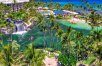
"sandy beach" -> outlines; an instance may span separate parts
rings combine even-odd
[[[71,23],[85,23],[85,20],[77,18],[73,18],[66,20],[69,21]]]

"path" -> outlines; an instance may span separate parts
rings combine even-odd
[[[61,66],[59,65],[58,64],[58,59],[54,58],[56,57],[48,58],[46,55],[44,62],[46,66]]]

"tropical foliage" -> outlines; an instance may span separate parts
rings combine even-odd
[[[0,64],[1,64],[0,66],[38,66],[45,66],[44,62],[43,64],[43,60],[44,60],[46,55],[44,51],[48,51],[53,53],[53,54],[57,52],[55,51],[59,51],[60,52],[58,58],[59,63],[63,66],[76,66],[77,63],[81,63],[90,65],[94,63],[96,63],[96,66],[101,66],[102,58],[102,30],[98,30],[99,25],[100,27],[100,22],[102,19],[102,15],[101,17],[98,13],[97,15],[96,12],[93,8],[87,1],[81,0],[82,4],[82,5],[78,6],[76,6],[70,3],[64,5],[64,7],[62,8],[60,4],[58,3],[53,4],[51,0],[51,2],[50,4],[43,2],[36,2],[32,0],[30,2],[26,3],[24,3],[24,7],[22,8],[18,11],[17,12],[9,10],[11,8],[1,3],[0,6]],[[66,28],[57,22],[58,20],[63,18],[63,15],[59,15],[56,17],[53,15],[48,15],[47,18],[37,12],[38,10],[36,9],[40,6],[44,7],[46,3],[50,10],[56,9],[59,10],[63,9],[72,11],[74,11],[75,6],[78,9],[84,9],[85,11],[88,9],[92,10],[90,14],[84,13],[84,20],[85,18],[87,23],[89,21],[92,28],[90,32],[87,35],[83,33],[85,32],[79,31],[78,31],[72,27],[71,26]],[[32,33],[34,36],[34,38],[30,38],[30,39],[26,41],[29,41],[29,44],[27,46],[24,42],[25,47],[22,49],[21,44],[17,44],[20,43],[14,40],[13,41],[12,34],[15,27],[15,21],[19,21],[19,20],[23,21],[23,24],[27,24],[26,23],[30,25],[30,24],[34,27],[31,29],[34,29],[40,33],[41,33],[41,38],[43,46],[40,48],[35,46],[34,42],[37,37]],[[9,38],[12,39],[5,44],[5,42],[3,39],[4,34],[2,31],[5,27],[11,37]],[[7,21],[7,19],[11,19],[11,22]],[[101,8],[100,4],[96,7]],[[30,36],[26,38],[28,38],[32,36],[31,34]],[[49,50],[45,48],[50,48],[50,50]],[[92,4],[96,5],[95,3]],[[71,16],[67,17],[70,18]],[[96,29],[96,30],[94,29],[95,27]],[[58,47],[61,46],[60,48]],[[29,30],[28,32],[30,32]],[[38,35],[37,33],[36,35]],[[7,36],[6,34],[5,36]],[[24,37],[23,39],[25,39]],[[83,5],[84,4],[84,7]],[[55,6],[57,7],[54,7]],[[89,8],[86,8],[87,7]]]

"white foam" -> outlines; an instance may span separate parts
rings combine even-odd
[[[15,32],[12,34],[21,35],[27,33],[27,31],[17,31],[19,32]]]

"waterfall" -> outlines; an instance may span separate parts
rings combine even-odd
[[[24,30],[27,28],[26,27],[23,23],[23,20],[14,20],[14,22],[11,18],[7,18],[6,20],[7,22],[15,24],[15,28],[13,34],[21,34],[19,35],[26,33],[28,31]]]
[[[15,24],[16,26],[16,30],[17,32],[22,31],[26,30],[24,29],[24,25],[20,24]]]
[[[14,33],[12,34],[17,34],[21,35],[27,32],[25,29],[25,25],[24,27],[23,22],[22,20],[17,21],[15,20],[14,22],[16,27],[15,28]]]

